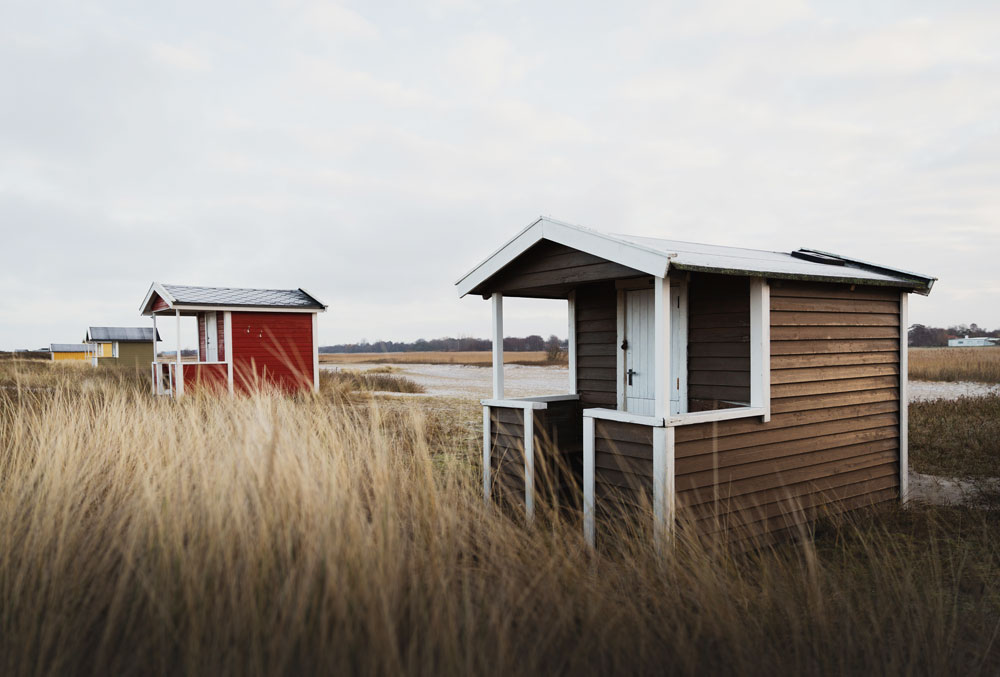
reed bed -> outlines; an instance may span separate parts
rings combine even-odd
[[[934,381],[949,381],[956,382],[963,381],[993,384],[1000,383],[1000,347],[980,347],[976,348],[911,348],[909,352],[909,375],[911,379]]]
[[[589,552],[574,515],[540,506],[534,526],[482,502],[474,408],[436,411],[434,404],[318,396],[188,397],[179,402],[150,398],[141,382],[93,377],[93,372],[52,371],[46,388],[37,389],[39,375],[17,365],[2,368],[0,398],[0,673],[5,675],[94,674],[143,675],[459,674],[468,675],[605,674],[996,674],[1000,615],[1000,531],[996,514],[966,509],[889,511],[826,524],[796,543],[738,553],[722,543],[678,539],[663,553],[633,524],[601,525],[601,549]]]

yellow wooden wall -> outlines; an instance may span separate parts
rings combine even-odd
[[[52,353],[54,361],[73,360],[77,360],[79,361],[86,360],[89,356],[84,352],[58,352]]]

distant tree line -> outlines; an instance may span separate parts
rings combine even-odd
[[[380,341],[370,342],[363,340],[358,343],[320,346],[319,353],[370,353],[393,352],[448,352],[471,351],[488,351],[492,349],[492,340],[468,337],[449,338],[419,339],[412,342]],[[504,337],[503,346],[505,351],[516,352],[565,350],[568,342],[553,335],[546,339],[539,335],[532,335],[525,337]]]
[[[990,330],[980,327],[975,323],[967,325],[963,324],[950,326],[946,328],[930,327],[920,324],[911,325],[908,331],[908,345],[916,347],[924,347],[947,346],[949,339],[967,337],[985,337],[1000,338],[1000,328]]]

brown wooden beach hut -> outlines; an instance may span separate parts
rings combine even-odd
[[[488,500],[503,488],[522,498],[529,518],[539,495],[535,468],[543,454],[561,454],[574,477],[565,478],[567,486],[582,487],[585,533],[592,543],[595,537],[595,513],[610,503],[643,505],[638,493],[647,493],[658,533],[669,533],[681,519],[702,529],[725,529],[747,535],[773,534],[792,528],[821,510],[836,512],[906,497],[907,485],[906,329],[908,293],[928,294],[936,278],[813,250],[781,253],[609,234],[540,217],[457,282],[459,295],[474,294],[493,300],[493,398],[483,401],[483,483]],[[569,393],[518,399],[505,398],[503,378],[503,300],[504,296],[568,300]]]

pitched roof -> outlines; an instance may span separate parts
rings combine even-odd
[[[89,327],[86,337],[86,341],[107,341],[130,342],[152,342],[154,329],[151,327]],[[157,331],[156,339],[161,340]]]
[[[50,345],[50,352],[56,353],[79,352],[88,352],[91,348],[86,344],[58,344],[54,343]]]
[[[924,294],[929,292],[936,278],[816,250],[803,249],[790,253],[701,244],[664,239],[605,233],[542,216],[455,283],[461,296],[472,292],[540,240],[550,240],[634,269],[646,274],[663,277],[671,269],[738,275],[761,276],[772,278],[797,279],[899,287]]]
[[[151,314],[154,294],[159,296],[172,308],[208,306],[224,308],[231,307],[264,308],[284,308],[323,311],[328,307],[303,289],[260,289],[189,286],[154,283],[145,297],[141,311],[145,315]]]

